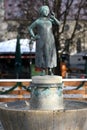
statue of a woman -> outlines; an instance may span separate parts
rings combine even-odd
[[[28,27],[28,30],[32,38],[36,40],[36,54],[35,63],[36,67],[38,67],[42,69],[42,73],[44,70],[46,75],[47,74],[51,75],[52,73],[52,68],[56,67],[57,65],[57,59],[56,50],[54,36],[52,30],[52,24],[54,24],[59,25],[60,23],[55,17],[54,15],[49,15],[50,13],[49,7],[47,6],[42,6],[41,8],[40,6],[39,13],[40,17],[35,21]],[[36,29],[36,31],[34,31],[35,27]],[[36,35],[35,33],[36,32]]]

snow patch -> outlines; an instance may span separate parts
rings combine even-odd
[[[15,53],[16,49],[16,47],[17,39],[13,39],[11,40],[0,42],[0,53]],[[20,39],[20,44],[21,52],[22,54],[28,52],[26,53],[30,52],[29,43],[30,40],[28,39]],[[31,52],[35,52],[36,50],[36,42],[34,42],[33,47]]]

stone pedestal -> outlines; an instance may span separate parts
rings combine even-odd
[[[36,76],[32,77],[32,89],[31,96],[30,105],[30,109],[39,110],[56,110],[63,109],[63,100],[62,85],[62,77],[60,76],[51,76],[47,75],[45,76]]]

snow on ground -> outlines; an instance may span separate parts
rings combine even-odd
[[[71,99],[76,98],[82,98],[84,96],[81,94],[64,94],[63,97],[66,98],[73,98]],[[64,90],[73,90],[77,88],[78,87],[69,86],[67,86],[62,89]],[[83,90],[83,87],[82,87],[78,90]]]
[[[0,42],[0,53],[15,53],[16,47],[17,39],[13,39],[11,40]],[[29,45],[29,41],[31,40],[27,39],[21,39],[20,42],[21,47],[20,45],[21,49],[21,52],[22,54],[26,52],[30,52]],[[36,52],[35,51],[36,46],[35,48],[36,45],[34,41],[32,52]]]
[[[76,87],[72,86],[67,86],[63,87],[63,90],[72,90],[77,88],[77,85]],[[78,89],[81,90],[84,88],[82,87],[80,88]]]
[[[64,94],[64,96],[62,97],[67,98],[73,98],[71,99],[76,98],[82,98],[84,96],[81,94]]]

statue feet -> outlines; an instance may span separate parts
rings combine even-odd
[[[49,67],[48,71],[48,75],[54,75],[51,67],[50,69]]]
[[[48,68],[50,69],[42,69],[41,73],[40,74],[41,76],[48,75],[54,75],[52,69],[53,68]]]

